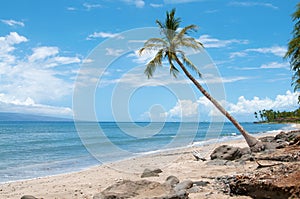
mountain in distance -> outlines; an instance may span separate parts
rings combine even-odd
[[[4,112],[0,112],[0,121],[74,121],[71,119],[67,118],[63,118],[47,116],[42,116],[30,114],[16,113]]]

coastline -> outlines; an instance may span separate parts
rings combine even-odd
[[[230,175],[242,173],[246,170],[254,170],[256,164],[252,162],[246,165],[240,166],[235,165],[229,166],[224,170],[224,166],[207,166],[205,162],[197,162],[192,155],[192,150],[197,150],[204,158],[208,159],[211,152],[217,147],[224,144],[240,147],[247,147],[246,143],[241,136],[237,139],[215,142],[198,146],[194,145],[184,148],[167,150],[148,154],[103,165],[95,166],[85,169],[81,171],[38,178],[27,180],[22,180],[0,184],[0,198],[20,198],[24,195],[33,195],[39,198],[93,198],[93,195],[100,192],[109,186],[121,180],[141,180],[140,176],[145,168],[154,169],[159,168],[163,171],[159,177],[151,177],[148,179],[162,183],[169,175],[175,175],[181,180],[191,179],[192,180],[198,180],[204,177],[211,178],[222,175]],[[254,134],[258,137],[277,135],[278,131],[274,132],[269,132]],[[195,198],[204,197],[205,191],[198,194],[191,194],[190,197]],[[214,198],[221,198],[225,195],[215,195]],[[298,123],[294,128],[300,129],[300,125]]]

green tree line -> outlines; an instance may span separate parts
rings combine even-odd
[[[300,108],[299,108],[294,111],[275,111],[271,109],[269,110],[261,110],[257,112],[254,112],[254,115],[256,119],[257,119],[259,123],[263,123],[272,122],[278,123],[295,122],[300,122]]]

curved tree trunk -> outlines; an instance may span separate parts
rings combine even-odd
[[[251,150],[251,151],[255,152],[264,150],[264,146],[261,141],[258,140],[247,132],[232,115],[225,110],[218,101],[213,98],[200,84],[188,71],[183,64],[178,58],[179,57],[175,56],[175,59],[178,64],[181,68],[185,74],[195,85],[204,96],[213,103],[216,108],[224,115],[226,116],[228,120],[232,122],[232,123],[240,132],[242,134]]]

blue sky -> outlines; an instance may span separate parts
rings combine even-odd
[[[220,99],[228,111],[241,121],[254,121],[253,112],[263,109],[292,110],[298,107],[296,94],[292,92],[290,71],[288,61],[283,59],[293,26],[291,16],[298,1],[294,0],[285,1],[279,0],[267,1],[201,0],[157,0],[153,1],[137,0],[93,0],[89,1],[83,0],[74,1],[68,0],[26,0],[5,0],[1,2],[0,15],[0,112],[17,112],[66,117],[72,117],[73,113],[74,89],[84,81],[97,86],[90,101],[83,98],[82,104],[90,102],[99,121],[147,121],[151,120],[156,121],[209,121],[217,113],[207,100],[182,76],[177,79],[170,77],[167,67],[157,71],[153,79],[147,80],[143,73],[144,66],[151,55],[138,56],[135,49],[128,53],[118,45],[124,31],[134,31],[138,28],[143,30],[152,37],[146,28],[156,26],[155,19],[163,20],[167,11],[176,8],[176,15],[182,18],[182,27],[191,24],[199,26],[198,32],[190,34],[202,43],[220,77],[217,77],[199,66],[205,76],[200,82],[213,93],[219,94],[221,89]],[[101,72],[101,66],[97,72],[95,57],[100,61],[109,57],[114,61]],[[105,52],[96,56],[97,50],[105,41],[115,43],[105,48]],[[143,40],[137,36],[135,48],[141,47]],[[86,70],[85,65],[94,63],[94,70]],[[218,85],[212,82],[218,80]],[[222,98],[223,93],[226,98]]]

